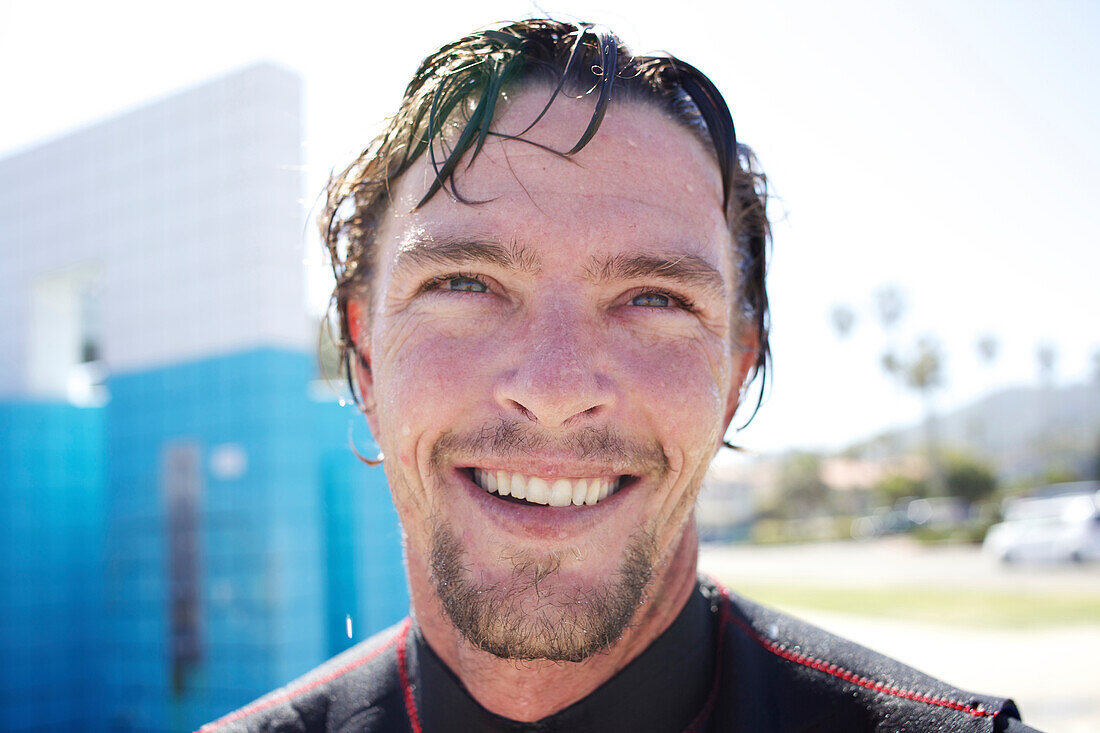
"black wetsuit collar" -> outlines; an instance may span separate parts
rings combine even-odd
[[[499,731],[503,733],[566,731],[647,731],[676,732],[687,728],[704,707],[713,684],[715,671],[716,625],[711,602],[697,586],[684,608],[668,629],[636,659],[589,696],[569,707],[537,722],[521,723],[491,713],[473,699],[458,679],[430,648],[416,628],[411,636],[409,669],[420,719],[425,733],[442,733],[446,731]]]

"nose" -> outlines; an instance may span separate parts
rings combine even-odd
[[[601,367],[605,360],[600,358],[607,348],[606,338],[600,339],[596,324],[577,309],[568,307],[546,308],[526,324],[520,337],[512,340],[511,364],[500,376],[495,387],[495,400],[509,414],[531,420],[549,428],[573,425],[601,416],[615,405],[615,391],[612,379]]]

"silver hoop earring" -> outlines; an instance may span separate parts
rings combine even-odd
[[[384,461],[384,455],[380,449],[375,459],[365,457],[359,452],[354,443],[353,434],[354,422],[350,422],[348,429],[348,439],[349,447],[354,455],[363,463],[371,467],[376,467],[382,465]]]

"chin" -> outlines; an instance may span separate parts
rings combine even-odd
[[[659,557],[652,532],[640,528],[630,536],[616,571],[596,578],[584,577],[571,553],[567,559],[557,550],[538,555],[527,550],[510,555],[492,576],[487,572],[474,573],[470,567],[470,557],[449,525],[438,525],[432,532],[430,557],[432,582],[446,616],[472,647],[503,659],[581,662],[610,648],[624,633],[644,600]]]

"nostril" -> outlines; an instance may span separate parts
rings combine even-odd
[[[524,417],[533,422],[538,422],[537,418],[533,412],[520,403],[514,400],[509,400],[512,406],[524,416]]]

